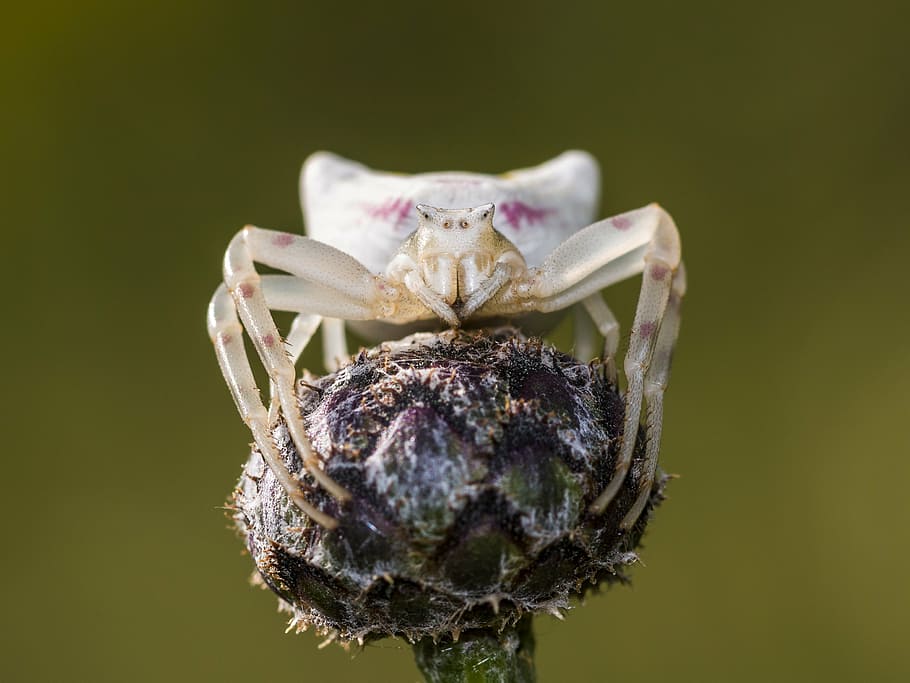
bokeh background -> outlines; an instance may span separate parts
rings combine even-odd
[[[690,285],[666,416],[663,465],[681,474],[649,532],[633,585],[591,598],[561,623],[543,616],[536,626],[541,681],[904,681],[910,679],[910,618],[907,482],[910,478],[910,318],[907,307],[908,191],[910,184],[910,5],[899,0],[858,2],[438,3],[225,3],[209,1],[123,3],[86,1],[7,5],[0,22],[2,294],[4,554],[0,579],[0,679],[7,681],[417,681],[410,649],[387,640],[352,655],[334,646],[318,651],[316,635],[287,636],[273,597],[246,584],[252,566],[219,509],[240,471],[249,439],[221,379],[202,322],[227,240],[242,224],[301,229],[295,182],[303,158],[325,148],[388,170],[500,170],[537,163],[571,147],[588,149],[603,162],[604,215],[658,200],[673,213],[682,231]],[[607,299],[627,323],[632,317],[638,284],[616,286]],[[318,345],[304,361],[317,365]]]

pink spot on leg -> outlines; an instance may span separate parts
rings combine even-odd
[[[222,345],[229,345],[233,340],[232,334],[226,333],[221,333],[220,337],[220,341]]]
[[[655,322],[646,322],[641,324],[638,331],[641,336],[646,339],[650,337],[654,332],[657,326]]]
[[[264,345],[268,348],[274,347],[275,343],[275,337],[271,334],[266,334],[262,339]]]
[[[650,275],[654,280],[661,281],[665,278],[669,271],[669,268],[661,264],[654,264],[650,269]]]
[[[243,283],[239,286],[238,290],[242,297],[242,298],[247,299],[251,298],[255,292],[255,288],[252,284],[248,283]]]
[[[295,241],[295,236],[288,233],[282,232],[277,234],[273,237],[272,242],[276,246],[284,248],[288,246]]]
[[[497,208],[505,220],[515,230],[519,230],[523,221],[528,227],[541,222],[555,211],[549,208],[533,207],[521,201],[513,201],[500,203]]]
[[[616,229],[622,231],[628,230],[631,227],[632,223],[631,219],[623,215],[612,217],[611,222],[612,226]]]

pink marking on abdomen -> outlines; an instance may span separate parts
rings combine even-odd
[[[387,199],[380,204],[376,205],[367,205],[365,208],[367,215],[374,219],[381,220],[393,223],[396,230],[407,219],[413,207],[413,202],[407,198],[401,197],[394,197]]]
[[[273,237],[272,242],[275,246],[282,247],[286,247],[293,243],[295,239],[295,236],[289,233],[281,232]]]
[[[505,220],[513,229],[519,230],[523,220],[528,227],[542,221],[548,216],[554,213],[554,209],[547,208],[533,207],[521,201],[514,201],[500,203],[496,208],[503,216]]]
[[[619,216],[616,216],[611,219],[611,223],[616,230],[624,231],[630,228],[633,222],[628,218],[622,215]]]

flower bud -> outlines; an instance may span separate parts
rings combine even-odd
[[[610,506],[598,516],[587,509],[610,480],[622,435],[623,400],[598,363],[582,363],[509,327],[482,335],[452,330],[437,334],[419,334],[363,352],[351,364],[324,378],[299,383],[300,406],[315,451],[322,457],[326,473],[353,495],[342,503],[317,486],[304,470],[283,422],[274,428],[274,438],[289,470],[301,479],[309,502],[339,522],[331,531],[314,523],[294,504],[255,450],[235,493],[236,519],[263,582],[278,594],[298,631],[312,625],[345,641],[400,636],[412,641],[458,634],[467,629],[500,629],[533,612],[556,613],[589,587],[624,580],[623,568],[638,559],[634,552],[654,505],[660,501],[666,476],[658,475],[645,510],[632,529],[619,525],[635,501],[644,449],[640,433],[630,473]]]

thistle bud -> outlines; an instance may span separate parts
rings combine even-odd
[[[302,480],[309,502],[339,522],[332,530],[315,524],[292,503],[257,451],[252,453],[235,494],[236,519],[261,578],[280,598],[298,631],[313,626],[344,641],[400,636],[411,640],[455,636],[468,629],[504,629],[526,614],[558,612],[589,587],[622,580],[653,508],[660,500],[666,477],[658,474],[646,509],[632,529],[619,524],[636,499],[644,437],[640,436],[629,476],[604,514],[592,514],[588,508],[610,481],[622,436],[623,400],[598,363],[582,363],[509,327],[481,335],[457,331],[416,335],[363,352],[349,365],[324,378],[299,382],[299,403],[315,451],[322,457],[326,474],[352,494],[342,503],[317,486],[304,469],[283,422],[277,425],[273,435],[289,470]]]

